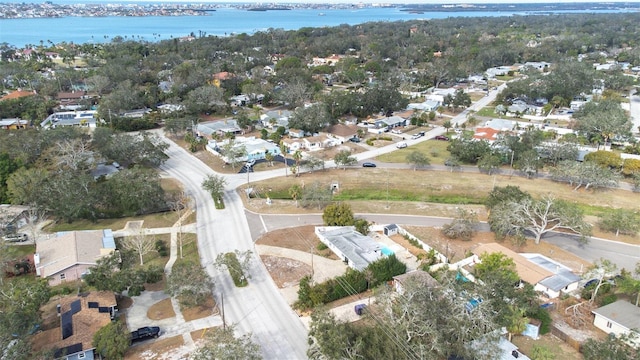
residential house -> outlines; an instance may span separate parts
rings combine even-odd
[[[93,337],[96,332],[111,322],[117,315],[118,310],[114,292],[102,291],[71,295],[61,298],[57,307],[51,311],[57,312],[60,319],[60,326],[36,333],[30,340],[35,351],[52,351],[52,359],[77,360],[82,359],[86,360],[101,359],[100,355],[96,353],[93,343]],[[45,314],[45,317],[57,316],[55,314]]]
[[[116,251],[114,238],[111,229],[98,230],[59,232],[46,240],[37,242],[34,260],[37,275],[43,278],[47,278],[50,286],[54,286],[64,282],[78,280],[86,273],[89,268],[96,265],[98,260],[109,255]]]
[[[578,289],[581,278],[572,272],[571,269],[562,264],[543,255],[533,253],[522,253],[521,255],[531,262],[553,273],[553,275],[542,280],[534,286],[534,290],[541,292],[549,298],[557,298],[563,293],[568,293]]]
[[[49,115],[45,120],[41,122],[40,126],[44,128],[54,128],[60,126],[73,126],[95,128],[96,126],[96,121],[97,111],[93,110],[89,110],[85,111],[77,111],[59,112]]]
[[[289,129],[288,132],[288,136],[292,137],[293,138],[302,138],[305,136],[305,132],[303,130],[297,129]]]
[[[437,287],[440,285],[437,280],[432,277],[429,273],[418,269],[401,275],[393,276],[393,287],[396,292],[400,294],[404,294],[404,287],[409,283],[415,284],[424,287]]]
[[[287,153],[293,153],[299,150],[303,150],[304,148],[304,142],[302,138],[284,138],[281,140],[287,150]]]
[[[389,129],[397,127],[405,126],[407,122],[407,120],[399,116],[395,116],[386,117],[374,120],[374,126],[378,129]]]
[[[265,113],[260,116],[260,120],[262,124],[262,126],[267,127],[272,129],[277,128],[281,126],[288,129],[288,122],[292,112],[288,110],[276,110],[270,111]]]
[[[340,123],[338,124],[332,125],[327,128],[327,132],[329,136],[337,140],[342,143],[347,141],[351,138],[355,137],[358,133],[358,129],[356,125],[348,125]]]
[[[329,137],[325,134],[320,134],[318,135],[302,138],[302,140],[304,143],[304,148],[309,151],[315,151],[334,146],[334,140]]]
[[[575,111],[580,109],[581,108],[587,103],[593,100],[593,96],[589,95],[584,95],[586,96],[578,96],[574,97],[572,101],[570,102],[570,106],[571,110]]]
[[[235,119],[225,119],[223,120],[219,120],[207,122],[199,123],[196,127],[196,132],[199,136],[206,137],[210,139],[214,138],[216,135],[223,136],[228,133],[230,134],[239,135],[243,133],[243,130],[239,126]]]
[[[550,68],[551,64],[547,62],[525,62],[525,65],[524,63],[523,68],[530,68],[535,69],[539,71],[545,71],[545,70]]]
[[[608,334],[614,334],[615,336],[628,335],[634,332],[637,336],[634,342],[636,346],[640,346],[640,308],[625,300],[619,300],[615,302],[596,309],[591,312],[595,315],[593,325]]]
[[[151,113],[151,109],[147,108],[143,108],[141,109],[136,109],[125,111],[122,115],[123,117],[128,118],[141,118],[150,113]]]
[[[382,250],[382,246],[370,237],[357,232],[353,226],[346,226],[344,227],[315,227],[315,233],[322,243],[323,243],[351,268],[360,271],[364,270],[369,264],[383,257]]]
[[[64,110],[76,110],[80,109],[83,105],[80,105],[81,100],[89,98],[89,97],[85,91],[73,91],[71,92],[61,92],[57,93],[56,98],[58,102],[60,108]]]
[[[278,145],[258,138],[253,137],[249,138],[242,138],[238,137],[240,138],[236,138],[236,142],[237,146],[244,145],[247,152],[247,160],[260,160],[265,159],[267,153],[271,153],[274,157],[282,154]]]
[[[211,84],[217,87],[220,87],[222,81],[224,81],[235,77],[236,75],[232,73],[224,71],[213,74]]]
[[[34,96],[36,94],[35,91],[24,91],[19,89],[19,90],[14,91],[0,98],[0,101],[15,99],[21,98],[24,97]]]
[[[480,256],[483,254],[501,253],[514,261],[517,273],[521,280],[535,286],[537,284],[544,279],[553,275],[553,273],[529,261],[523,256],[497,243],[490,243],[486,244],[483,244],[473,249],[474,259],[475,262],[480,262]]]
[[[17,118],[12,118],[10,119],[4,119],[0,120],[0,129],[6,130],[10,130],[23,129],[28,127],[29,126],[29,122],[28,120],[24,120]]]
[[[427,112],[435,111],[443,104],[439,101],[435,100],[425,100],[424,102],[420,103],[412,103],[408,104],[408,109],[419,110]]]
[[[476,128],[472,139],[483,140],[487,141],[491,143],[495,142],[498,138],[498,136],[501,132],[502,131],[489,127],[480,127]]]

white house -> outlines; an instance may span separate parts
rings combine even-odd
[[[322,242],[350,267],[356,270],[361,271],[365,269],[369,264],[383,257],[382,250],[382,246],[370,237],[357,232],[353,226],[346,226],[344,227],[315,227],[315,233]]]
[[[522,253],[521,255],[531,262],[554,274],[540,281],[534,286],[534,290],[544,293],[549,298],[557,298],[563,293],[567,293],[578,289],[581,278],[571,272],[571,269],[541,254],[529,253]]]
[[[594,320],[594,326],[609,334],[615,334],[616,336],[627,335],[633,332],[638,336],[640,336],[640,308],[624,300],[619,300],[617,301],[594,310],[591,312],[595,315]],[[634,342],[636,346],[640,346],[640,339],[636,338]]]

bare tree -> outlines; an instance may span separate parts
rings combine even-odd
[[[30,204],[27,213],[27,220],[30,238],[36,243],[42,232],[42,228],[46,222],[46,210],[36,204]]]
[[[591,226],[584,221],[582,212],[576,205],[559,200],[551,196],[547,196],[539,200],[528,199],[526,198],[518,202],[509,202],[499,205],[493,209],[489,217],[489,222],[493,230],[500,235],[520,235],[527,231],[533,233],[535,237],[535,243],[538,244],[542,236],[550,231],[563,230],[568,230],[580,235],[584,241],[591,233]]]
[[[588,269],[584,276],[586,280],[587,279],[597,279],[597,284],[594,289],[590,300],[591,304],[597,296],[598,291],[607,278],[613,277],[619,274],[620,272],[615,264],[610,261],[606,259],[601,259],[595,262],[593,266]]]
[[[146,235],[144,229],[140,229],[138,233],[131,236],[126,236],[121,242],[122,246],[126,249],[136,252],[139,256],[140,261],[140,265],[144,265],[143,256],[155,250],[155,236],[150,236]]]
[[[56,143],[55,153],[56,159],[55,161],[58,168],[67,169],[74,171],[88,169],[92,164],[95,161],[93,152],[89,150],[90,142],[88,139],[82,139],[76,138],[76,139],[60,141]]]

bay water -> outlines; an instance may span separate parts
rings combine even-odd
[[[156,41],[187,36],[191,33],[197,35],[207,35],[226,36],[242,33],[250,34],[272,28],[276,29],[293,30],[305,27],[316,27],[335,26],[343,24],[354,25],[374,21],[400,21],[426,19],[437,19],[451,17],[487,17],[537,14],[535,13],[466,11],[413,13],[402,11],[398,8],[328,9],[306,9],[253,11],[231,8],[219,8],[215,11],[207,12],[207,16],[159,16],[137,17],[75,17],[51,18],[0,19],[0,42],[19,47],[23,47],[29,44],[34,45],[65,42],[82,43],[94,43],[109,42],[116,36],[135,40]],[[625,10],[588,10],[584,13],[611,13],[626,12]],[[569,11],[575,13],[581,11]]]

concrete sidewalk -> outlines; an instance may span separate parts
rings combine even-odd
[[[171,337],[181,335],[183,338],[185,350],[190,351],[195,350],[195,344],[191,336],[192,331],[201,330],[222,325],[222,320],[220,316],[214,315],[186,322],[181,312],[177,299],[171,297],[163,291],[143,291],[141,295],[130,297],[133,301],[132,306],[124,311],[127,321],[127,325],[130,331],[146,326],[160,326],[162,337]],[[142,221],[127,223],[125,228],[114,232],[115,237],[130,236],[142,233],[146,235],[171,234],[170,257],[164,269],[165,274],[169,275],[179,253],[178,244],[178,232],[185,232],[195,233],[196,224],[189,224],[180,226],[182,221],[190,215],[192,211],[188,211],[172,227],[147,229],[143,227]],[[152,320],[146,315],[150,306],[170,297],[175,317],[158,320]]]

